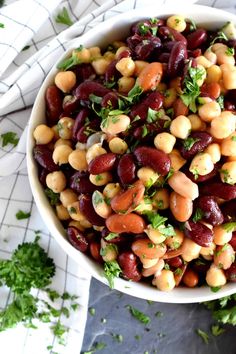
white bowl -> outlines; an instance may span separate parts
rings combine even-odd
[[[86,47],[89,47],[97,45],[102,47],[127,35],[131,24],[139,20],[155,17],[161,18],[165,18],[173,14],[182,14],[187,18],[194,20],[198,24],[202,24],[205,28],[212,29],[220,28],[227,21],[232,21],[236,24],[236,16],[218,9],[197,5],[187,6],[182,8],[178,5],[173,6],[160,6],[156,4],[144,11],[139,9],[130,11],[112,18],[100,24],[79,38],[73,47],[75,48],[82,44]],[[103,270],[101,266],[91,259],[74,248],[66,239],[65,231],[56,216],[45,195],[42,187],[38,179],[37,170],[37,166],[33,158],[32,151],[35,143],[33,137],[33,131],[38,124],[45,122],[45,105],[44,96],[46,88],[53,83],[53,79],[57,71],[56,64],[55,64],[42,85],[35,101],[29,123],[27,146],[27,161],[29,178],[31,187],[36,204],[41,215],[50,232],[55,238],[65,252],[71,257],[84,269],[94,277],[107,285],[107,282],[103,275]],[[133,296],[141,298],[160,302],[177,303],[191,303],[211,300],[226,296],[236,292],[236,283],[229,283],[216,293],[212,292],[209,287],[205,286],[194,288],[179,287],[168,293],[159,291],[153,286],[142,283],[129,282],[119,278],[115,280],[115,289]],[[57,61],[59,62],[70,53],[73,48],[71,48]]]

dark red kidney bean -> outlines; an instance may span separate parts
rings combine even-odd
[[[105,154],[104,154],[97,156],[89,163],[88,168],[89,173],[96,175],[101,173],[111,171],[116,161],[117,157],[117,155],[113,153],[107,153]]]
[[[131,184],[133,183],[136,177],[136,167],[133,154],[129,153],[131,154],[126,154],[122,156],[118,163],[117,169],[117,173],[122,185]]]
[[[101,84],[97,82],[93,81],[86,81],[82,83],[75,89],[75,95],[79,100],[88,101],[90,100],[89,96],[92,94],[101,97],[105,96],[110,90]]]
[[[176,273],[174,273],[174,277],[176,286],[180,286],[178,285],[180,284],[185,273],[187,269],[187,264],[184,264],[180,267],[179,268],[180,271]]]
[[[226,94],[226,99],[230,100],[229,101],[234,103],[236,100],[236,89],[231,89],[233,90],[228,90]]]
[[[75,141],[77,141],[77,135],[79,130],[84,126],[86,119],[87,118],[88,118],[90,112],[88,108],[82,108],[75,118],[75,119],[72,131],[72,139]]]
[[[134,137],[138,140],[146,140],[146,137],[152,136],[159,133],[164,131],[164,127],[167,121],[162,119],[158,119],[157,122],[153,123],[145,124],[145,126],[139,126],[134,129],[133,133]]]
[[[52,158],[52,152],[47,146],[43,145],[36,145],[33,150],[33,154],[34,158],[39,165],[47,170],[47,171],[52,172],[57,171],[59,168],[59,166],[55,164]]]
[[[143,37],[136,33],[134,35],[129,37],[126,39],[127,45],[131,50],[132,51],[134,52],[136,47],[142,40],[146,38],[147,39],[148,39],[148,35],[147,37]]]
[[[207,33],[205,29],[200,28],[191,33],[187,36],[188,49],[192,50],[198,48],[207,41]]]
[[[131,57],[131,51],[128,49],[123,50],[121,53],[119,53],[117,57],[118,61],[122,59],[122,58],[126,58]]]
[[[49,171],[44,168],[40,169],[38,174],[40,183],[45,187],[46,187],[46,177],[49,172]]]
[[[115,59],[109,64],[104,75],[104,80],[106,83],[110,83],[117,82],[117,80],[121,77],[121,73],[116,69],[116,65],[118,61],[118,59]]]
[[[185,144],[185,140],[179,150],[184,159],[188,159],[192,158],[198,153],[203,151],[213,140],[212,136],[209,133],[200,131],[194,131],[189,135],[188,139],[194,139],[195,142],[193,144],[190,149],[186,148],[185,147],[184,142]]]
[[[96,74],[94,69],[91,64],[82,63],[73,67],[71,70],[76,74],[76,80],[77,84],[79,84],[87,80],[93,80],[96,78]]]
[[[224,271],[227,279],[228,280],[232,282],[236,282],[236,264],[235,262],[231,265],[232,266]]]
[[[164,176],[169,172],[170,168],[170,159],[167,154],[160,150],[154,148],[144,147],[139,147],[135,149],[134,154],[137,160],[142,166],[146,166],[150,167],[155,171],[163,176]]]
[[[176,42],[173,47],[171,51],[170,56],[168,63],[167,70],[167,74],[172,78],[176,77],[177,76],[181,76],[183,72],[184,65],[187,58],[187,52],[186,45],[182,42]]]
[[[231,185],[221,182],[213,182],[215,183],[206,184],[200,187],[200,195],[211,195],[216,197],[221,198],[228,201],[236,198],[236,186]]]
[[[131,280],[137,282],[141,279],[141,273],[139,269],[138,268],[138,259],[136,255],[131,251],[123,251],[125,252],[121,252],[118,256],[118,262],[122,270],[122,274],[126,279]]]
[[[187,107],[183,102],[181,98],[177,98],[174,102],[173,104],[174,116],[175,117],[180,116],[178,115],[183,115],[187,116],[189,111],[188,105]]]
[[[133,119],[138,116],[143,120],[147,120],[148,109],[150,108],[156,111],[157,111],[162,107],[164,99],[164,97],[160,92],[156,91],[153,92],[149,94],[138,103],[134,105],[131,109],[130,116]]]
[[[108,93],[103,97],[101,102],[101,106],[107,108],[112,108],[114,109],[118,107],[118,95],[114,92],[110,92]]]
[[[88,194],[92,194],[96,189],[97,191],[98,187],[90,182],[88,176],[81,176],[80,172],[75,172],[71,177],[69,181],[70,188],[77,193]]]
[[[100,249],[101,247],[100,242],[94,241],[93,241],[89,243],[89,250],[91,255],[97,262],[102,263],[103,263],[103,259],[101,255],[100,254]]]
[[[96,132],[100,130],[100,126],[101,122],[99,119],[94,119],[87,124],[86,124],[82,127],[79,130],[76,137],[77,141],[78,141],[82,143],[86,143],[89,136]]]
[[[92,225],[100,226],[104,226],[105,224],[105,219],[101,218],[95,211],[93,207],[91,195],[82,194],[80,197],[79,202],[80,209],[82,213],[86,218]]]
[[[111,239],[106,239],[106,238],[110,233],[110,232],[105,226],[101,232],[101,235],[104,240],[108,243],[116,244],[120,244],[124,243],[127,247],[127,239],[126,234],[117,234],[116,237],[115,237]],[[130,238],[130,234],[128,237]]]
[[[202,53],[201,49],[197,48],[199,49],[192,50],[194,51],[187,50],[188,59],[189,58],[196,58],[201,55],[202,55]]]
[[[134,50],[136,57],[136,59],[141,60],[146,60],[152,54],[153,50],[161,47],[161,42],[159,38],[157,37],[150,37],[150,39],[145,39],[136,46]]]
[[[63,116],[67,116],[71,114],[76,111],[79,107],[79,101],[75,96],[71,95],[68,95],[64,97],[62,106],[63,110],[63,113],[62,111]]]
[[[169,62],[170,54],[171,53],[162,52],[164,53],[160,53],[160,55],[158,57],[158,61],[162,63],[167,63]]]
[[[220,207],[222,212],[224,216],[224,222],[229,222],[234,221],[232,222],[236,221],[236,200],[234,199],[231,200],[222,204],[221,205]]]
[[[62,94],[60,90],[54,85],[50,85],[46,90],[45,96],[46,108],[46,112],[47,122],[49,126],[52,126],[56,124],[61,114],[63,109],[62,106]]]
[[[189,238],[202,247],[209,247],[211,244],[213,240],[213,233],[211,229],[204,225],[199,222],[194,223],[193,221],[189,220],[188,223],[188,227],[185,226],[184,231],[185,236]]]
[[[170,259],[166,260],[166,264],[167,262],[171,267],[176,268],[178,268],[182,266],[183,265],[183,261],[181,257],[177,256],[175,257],[174,257]]]
[[[234,105],[232,102],[231,102],[227,100],[224,100],[224,109],[230,111],[235,111],[236,109],[235,103]]]
[[[204,97],[209,97],[214,100],[215,100],[220,96],[221,92],[221,88],[219,84],[214,82],[210,83],[205,83],[201,86],[200,90],[201,92],[201,96]]]
[[[75,248],[84,253],[85,252],[87,251],[88,247],[88,242],[86,239],[86,238],[82,232],[75,227],[73,226],[69,226],[67,229],[67,236],[69,241]]]
[[[190,169],[184,169],[184,172],[193,182],[198,183],[205,182],[211,179],[217,175],[218,174],[219,166],[220,165],[216,164],[215,163],[214,168],[211,172],[207,174],[202,176],[200,174],[196,179],[196,175],[195,175],[188,170]]]
[[[175,41],[180,41],[187,45],[187,39],[179,32],[167,26],[161,26],[158,32],[159,37],[164,40]]]
[[[162,47],[164,52],[166,52],[170,53],[173,48],[173,47],[176,43],[176,41],[172,40],[174,41],[170,41],[163,43],[163,46]]]
[[[211,196],[201,196],[197,199],[196,203],[196,207],[201,209],[204,214],[203,219],[204,220],[214,226],[219,225],[223,223],[224,219],[223,215],[217,203],[215,198]]]
[[[232,235],[232,237],[230,241],[229,240],[229,244],[233,247],[234,251],[236,251],[236,231],[234,231]]]

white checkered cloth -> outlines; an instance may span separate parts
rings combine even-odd
[[[38,330],[29,329],[19,326],[15,329],[0,333],[1,354],[45,354],[50,352],[45,348],[49,345],[53,345],[53,351],[65,354],[79,353],[81,348],[86,320],[90,279],[89,275],[64,253],[51,236],[40,217],[33,200],[28,181],[25,161],[26,129],[31,110],[31,106],[42,83],[52,65],[68,46],[72,45],[75,38],[82,34],[97,24],[117,14],[136,8],[150,5],[159,1],[161,5],[169,0],[69,0],[65,1],[57,0],[21,0],[17,1],[7,0],[5,6],[0,9],[0,21],[5,27],[0,29],[0,135],[10,131],[17,133],[20,139],[16,148],[9,146],[2,148],[0,139],[0,224],[0,258],[8,258],[17,245],[25,241],[33,241],[36,230],[41,230],[41,243],[55,261],[57,268],[56,276],[54,277],[52,287],[61,293],[65,291],[78,295],[79,310],[69,320],[61,316],[61,322],[70,328],[65,348],[58,344],[49,328],[49,325],[41,325]],[[208,6],[225,8],[231,12],[235,12],[235,0],[202,0],[201,3]],[[64,26],[55,22],[56,15],[65,5],[71,18],[76,23],[68,29]],[[8,289],[0,287],[0,309],[4,308],[11,300],[12,296]],[[31,212],[31,218],[24,220],[17,220],[15,215],[18,210]],[[58,308],[65,305],[57,302]],[[21,51],[26,46],[30,47],[26,50]],[[189,4],[195,0],[187,0]]]

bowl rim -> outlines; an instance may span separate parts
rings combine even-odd
[[[141,9],[134,9],[117,15],[103,22],[98,24],[73,42],[73,46],[69,47],[58,59],[45,78],[35,100],[28,124],[26,154],[27,152],[27,167],[30,186],[38,210],[49,231],[64,251],[86,271],[92,276],[103,283],[109,285],[105,277],[104,278],[101,265],[73,247],[65,237],[65,231],[57,218],[44,193],[38,178],[36,162],[34,161],[32,151],[35,144],[32,133],[36,125],[40,124],[38,117],[41,115],[41,123],[44,119],[42,117],[45,108],[44,95],[46,88],[52,83],[54,75],[59,70],[55,67],[61,60],[67,57],[76,46],[76,42],[78,45],[92,42],[90,37],[97,36],[100,32],[106,32],[103,28],[114,30],[117,26],[123,22],[128,26],[138,20],[153,17],[166,17],[172,14],[184,13],[188,13],[191,18],[195,18],[197,13],[203,19],[210,16],[207,9],[211,12],[210,19],[206,22],[211,25],[215,22],[214,17],[217,17],[217,21],[232,21],[236,24],[236,15],[231,14],[223,10],[195,4],[180,8],[184,5],[169,4],[163,5],[160,9],[156,3],[154,6],[145,8],[145,12]],[[228,283],[216,293],[212,292],[208,286],[204,286],[196,288],[176,288],[169,292],[163,292],[153,287],[142,282],[141,283],[129,282],[120,278],[115,278],[114,290],[115,289],[132,296],[157,302],[185,304],[207,301],[230,295],[236,292],[236,283]]]

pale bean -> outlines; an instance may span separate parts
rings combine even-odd
[[[221,80],[222,76],[222,72],[220,67],[217,65],[213,65],[207,69],[207,72],[206,83],[211,83],[215,82],[217,83]]]
[[[72,219],[80,222],[85,219],[85,217],[80,210],[79,201],[76,201],[72,203],[68,205],[67,204],[67,209],[70,215],[70,216]]]
[[[208,146],[204,151],[204,153],[206,153],[210,155],[211,159],[214,164],[218,162],[219,160],[220,162],[221,156],[221,152],[220,145],[216,143],[213,143],[209,145]]]
[[[69,71],[62,71],[57,73],[54,80],[55,80],[55,84],[59,89],[65,93],[66,93],[70,92],[75,85],[76,83],[76,76],[74,72],[67,70]]]
[[[180,168],[184,166],[184,165],[187,161],[181,155],[178,149],[173,149],[169,155],[168,155],[170,159],[171,163],[171,167],[175,172],[179,170]]]
[[[71,140],[59,138],[60,139],[57,139],[54,145],[54,149],[57,147],[62,145],[66,145],[72,147],[72,143]]]
[[[166,132],[161,133],[157,134],[154,140],[154,144],[156,147],[158,149],[168,154],[169,153],[172,151],[175,144],[176,140],[175,136]]]
[[[213,65],[212,61],[210,61],[205,57],[207,56],[200,55],[202,56],[199,56],[196,58],[196,62],[197,64],[202,66],[206,69]]]
[[[233,185],[236,183],[236,161],[229,161],[231,162],[227,162],[222,165],[220,171],[220,175],[222,182],[227,183]]]
[[[236,89],[236,68],[234,65],[228,64],[224,64],[220,65],[220,66],[222,73],[222,75],[224,86],[227,90]]]
[[[196,199],[199,195],[198,185],[190,180],[184,173],[180,171],[177,171],[168,179],[168,183],[173,190],[177,193],[184,197],[188,198],[192,200]]]
[[[105,202],[104,195],[100,192],[96,190],[96,191],[93,192],[92,197],[92,202],[94,209],[97,214],[103,218],[106,218],[111,215],[112,211],[111,207]]]
[[[108,183],[103,190],[103,193],[106,198],[111,199],[115,197],[121,190],[121,187],[119,183]]]
[[[184,222],[188,220],[191,217],[193,209],[193,203],[191,199],[184,197],[175,192],[172,192],[170,195],[170,209],[172,213],[176,220],[180,222]]]
[[[97,143],[93,145],[87,150],[86,155],[86,159],[88,164],[96,157],[102,155],[102,154],[106,154],[108,152],[103,148],[102,148],[100,143]]]
[[[98,47],[92,47],[88,49],[90,53],[90,57],[92,61],[93,60],[99,57],[101,57],[101,49]]]
[[[215,252],[214,257],[214,264],[219,268],[223,269],[227,269],[231,266],[235,259],[235,253],[233,248],[230,244],[226,244],[222,246],[218,246]]]
[[[175,30],[179,32],[183,32],[185,30],[186,26],[186,22],[184,17],[180,15],[173,15],[169,17],[168,16],[167,22],[167,26],[174,29]]]
[[[211,122],[214,118],[218,117],[221,113],[221,109],[219,103],[215,101],[211,101],[213,102],[206,103],[199,107],[198,112],[199,115],[202,120],[206,122]]]
[[[220,269],[214,264],[212,264],[206,274],[206,280],[207,284],[211,287],[220,287],[226,284],[226,277],[222,269]]]
[[[39,124],[35,129],[33,133],[34,139],[36,140],[36,144],[46,144],[50,143],[53,139],[54,137],[54,133],[53,129],[44,124]]]
[[[185,238],[182,244],[182,257],[184,261],[189,262],[193,260],[194,259],[198,258],[201,250],[201,246],[196,243],[190,239],[189,238]]]
[[[217,57],[216,54],[209,49],[207,49],[204,54],[204,57],[214,65],[215,65],[217,61]]]
[[[223,224],[221,225],[215,226],[213,229],[213,239],[215,244],[220,246],[225,244],[229,242],[231,240],[232,236],[232,231],[227,231],[227,228],[223,226],[225,225]]]
[[[159,177],[158,173],[155,172],[152,168],[148,167],[141,167],[137,172],[137,176],[143,183],[145,187],[149,187],[153,185],[157,180]]]
[[[101,245],[100,254],[105,262],[110,262],[116,260],[118,253],[117,249],[114,245],[107,243],[102,237],[101,240]]]
[[[121,114],[120,115],[114,116],[108,116],[108,117],[105,122],[101,124],[101,130],[106,133],[111,135],[115,135],[125,131],[127,130],[130,124],[130,119],[127,115]]]
[[[175,233],[176,234],[170,237],[166,238],[165,243],[168,247],[172,250],[178,249],[183,243],[184,239],[184,235],[183,232],[176,228],[174,229]]]
[[[78,196],[77,195],[72,189],[68,188],[66,189],[64,189],[60,194],[60,200],[63,206],[66,207],[70,204],[77,201],[78,200]]]
[[[232,134],[235,130],[236,118],[234,114],[231,113],[233,112],[227,111],[223,111],[220,116],[212,120],[211,125],[210,132],[213,137],[218,139],[222,139],[226,138]]]
[[[181,115],[172,120],[170,127],[170,130],[171,134],[178,138],[185,139],[186,139],[189,134],[191,131],[191,124],[189,120],[186,116]]]
[[[97,59],[93,60],[91,64],[95,71],[97,75],[104,75],[111,61],[103,57],[99,57],[101,58],[95,58]]]
[[[76,170],[79,171],[86,171],[88,167],[88,164],[86,158],[86,152],[83,150],[75,149],[77,150],[72,151],[69,156],[68,159],[69,164]]]
[[[103,186],[112,181],[112,177],[111,173],[107,172],[104,172],[97,175],[90,174],[89,177],[90,182],[97,186]]]
[[[174,273],[173,272],[169,270],[163,269],[161,272],[161,274],[155,277],[153,283],[156,285],[159,290],[168,292],[169,291],[173,290],[176,284],[175,283]]]
[[[198,175],[203,176],[209,174],[214,168],[214,164],[211,159],[211,156],[207,153],[202,153],[195,155],[190,165],[189,170],[191,172],[196,176],[194,177],[198,177]]]
[[[121,93],[127,93],[134,87],[135,83],[135,79],[132,77],[126,77],[124,76],[119,79],[118,80],[118,91]]]
[[[155,277],[160,275],[163,268],[164,268],[165,264],[163,259],[159,259],[156,263],[156,264],[150,267],[144,267],[143,265],[142,274],[144,277],[148,277],[152,275],[156,276]]]
[[[165,188],[164,188],[157,190],[157,191],[153,197],[152,198],[152,203],[155,208],[162,210],[168,209],[169,207],[170,202],[169,199],[169,191]]]
[[[91,60],[91,50],[86,48],[82,48],[81,50],[74,50],[72,55],[76,56],[81,63],[89,63]]]
[[[235,132],[228,137],[222,140],[221,145],[221,154],[225,156],[234,156],[236,153],[236,132]]]
[[[58,133],[60,137],[60,138],[65,139],[72,139],[72,131],[74,123],[74,119],[73,119],[69,117],[64,117],[60,119],[57,124]]]
[[[52,156],[54,163],[60,165],[69,163],[68,162],[69,156],[73,151],[73,150],[70,146],[66,145],[58,145],[54,150]]]
[[[56,213],[59,220],[69,220],[70,218],[70,216],[66,208],[61,204],[60,205],[56,205]]]
[[[214,256],[214,251],[216,248],[216,246],[214,242],[213,241],[209,247],[202,247],[200,251],[200,255],[205,256],[210,256],[212,260],[212,258],[213,254]]]
[[[190,119],[191,126],[191,130],[194,131],[205,131],[206,129],[206,123],[202,121],[198,115],[196,114],[192,114],[188,116],[189,121]]]
[[[127,143],[122,139],[118,137],[115,137],[109,141],[109,148],[113,153],[121,155],[125,153],[127,151],[128,147]]]
[[[119,60],[116,65],[116,69],[120,72],[122,76],[129,77],[133,75],[135,68],[135,62],[130,57],[126,57]]]
[[[138,77],[140,73],[149,63],[145,61],[140,60],[136,60],[135,62],[134,60],[135,65],[135,69],[133,75],[136,77]]]
[[[151,241],[156,244],[159,244],[165,241],[166,237],[166,236],[161,233],[161,229],[164,228],[165,228],[165,226],[161,227],[161,225],[158,229],[154,229],[151,225],[148,225],[146,230],[145,231],[145,232]]]
[[[62,192],[65,188],[66,186],[66,178],[62,171],[54,171],[56,172],[49,173],[46,177],[46,183],[47,187],[51,189],[54,193],[58,193]]]

